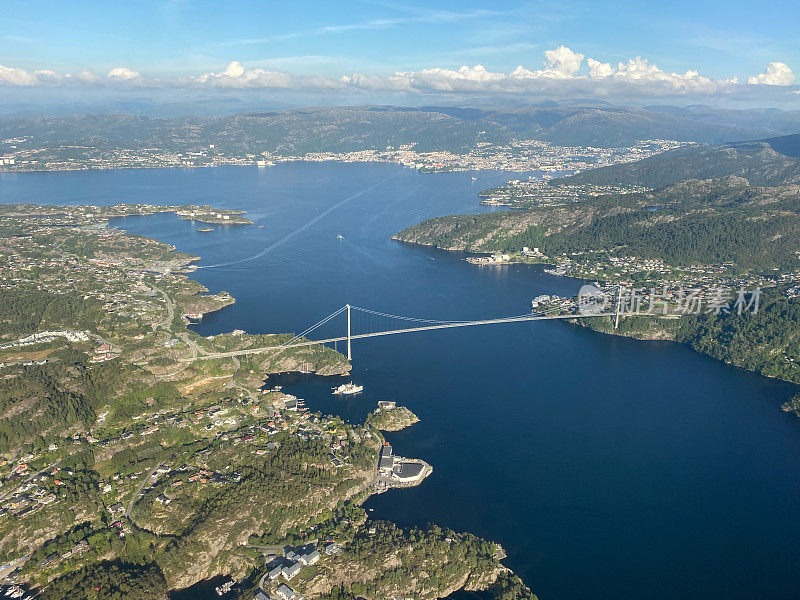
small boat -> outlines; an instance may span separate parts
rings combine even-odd
[[[478,178],[474,176],[472,177],[471,178],[472,181],[476,181],[477,179]]]
[[[359,393],[363,391],[364,387],[359,385],[354,384],[352,381],[350,383],[344,384],[332,389],[333,389],[333,394],[338,395],[351,395]]]
[[[215,590],[218,596],[223,596],[230,592],[233,587],[235,583],[232,579],[229,581],[221,585],[216,587]]]
[[[339,239],[343,239],[343,236],[341,234],[337,234],[337,238]]]

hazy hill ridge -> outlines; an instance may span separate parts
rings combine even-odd
[[[446,150],[460,152],[472,149],[477,142],[504,144],[514,140],[530,139],[571,146],[622,147],[647,139],[672,139],[712,144],[756,139],[800,129],[800,116],[787,113],[786,122],[776,123],[733,117],[714,122],[687,114],[674,114],[660,110],[593,105],[589,106],[547,106],[505,109],[484,109],[464,107],[427,107],[415,108],[376,106],[337,108],[316,108],[245,112],[227,116],[163,118],[122,114],[88,114],[79,116],[0,119],[0,139],[29,138],[29,143],[56,146],[76,144],[93,147],[158,148],[166,150],[183,150],[189,145],[215,144],[219,150],[232,153],[267,152],[291,155],[322,151],[343,152],[414,144],[417,151]]]

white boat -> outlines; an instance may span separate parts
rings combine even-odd
[[[351,382],[346,384],[341,385],[333,389],[333,394],[338,395],[351,395],[359,393],[363,391],[364,387]]]
[[[339,239],[343,239],[343,236],[341,234],[337,234],[337,238]]]

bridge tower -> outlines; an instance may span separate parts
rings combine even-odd
[[[618,329],[619,319],[621,300],[621,294],[622,290],[621,285],[618,285],[618,290],[615,310],[614,327],[615,331]]]
[[[351,345],[351,307],[348,303],[346,306],[347,316],[347,356],[348,360],[352,360]]]

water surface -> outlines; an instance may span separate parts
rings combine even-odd
[[[373,516],[408,524],[437,523],[500,541],[508,552],[507,562],[544,600],[613,597],[632,599],[674,599],[796,598],[800,549],[800,422],[777,409],[796,387],[730,368],[673,343],[640,342],[607,336],[555,321],[466,328],[355,341],[353,379],[366,386],[364,395],[340,400],[330,395],[331,379],[297,376],[284,377],[289,390],[306,398],[311,407],[358,421],[383,398],[407,404],[422,420],[414,427],[388,436],[399,454],[421,457],[434,465],[434,473],[417,489],[390,491],[367,502]],[[213,291],[229,290],[238,303],[205,319],[198,329],[204,335],[240,328],[252,332],[300,331],[346,303],[391,313],[452,321],[526,313],[531,298],[542,293],[573,294],[580,282],[546,275],[537,266],[472,267],[455,254],[400,244],[388,238],[404,227],[433,216],[487,210],[477,206],[476,192],[517,175],[456,173],[425,175],[388,165],[288,164],[266,169],[239,167],[202,169],[0,175],[0,202],[209,204],[246,210],[259,227],[219,227],[207,234],[169,214],[121,221],[127,230],[163,240],[203,257],[195,277]],[[342,334],[343,320],[319,334]]]

